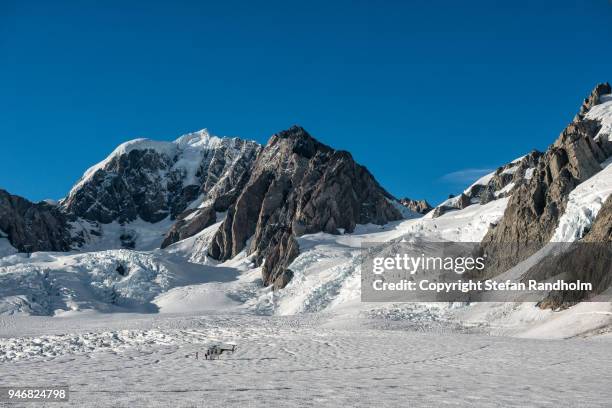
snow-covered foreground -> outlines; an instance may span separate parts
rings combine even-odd
[[[456,333],[442,329],[421,331],[405,330],[384,320],[359,320],[339,322],[327,315],[306,315],[287,317],[240,315],[203,315],[199,316],[141,315],[128,314],[62,318],[2,317],[0,321],[4,338],[0,339],[0,356],[21,348],[20,357],[0,363],[0,385],[65,384],[70,385],[70,401],[65,406],[84,407],[156,407],[335,406],[462,406],[519,407],[530,406],[571,407],[580,406],[607,407],[612,396],[609,380],[612,358],[609,339],[533,340]],[[235,342],[238,350],[215,361],[196,359],[195,353],[216,342]]]

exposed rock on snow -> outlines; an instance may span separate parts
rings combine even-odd
[[[425,200],[414,200],[406,197],[399,200],[399,203],[415,213],[425,214],[429,212],[432,208],[430,204]]]
[[[434,210],[432,216],[434,219],[450,211],[463,209],[472,204],[470,198],[465,193],[462,193],[458,196],[452,196],[437,206]]]
[[[164,240],[161,245],[162,249],[174,243],[195,235],[216,222],[216,212],[212,205],[199,209],[187,210],[178,216],[176,222],[168,232],[166,235]]]
[[[530,178],[537,163],[542,154],[535,150],[530,153],[515,160],[482,177],[471,185],[462,193],[458,196],[450,198],[438,205],[434,210],[432,216],[436,218],[450,211],[463,209],[470,205],[479,203],[484,204],[497,199],[509,196],[515,188]]]
[[[545,259],[529,271],[522,280],[535,279],[542,280],[554,276],[559,275],[560,271],[567,271],[566,281],[576,281],[589,282],[594,285],[592,293],[576,291],[554,291],[538,304],[542,308],[549,308],[554,309],[570,307],[586,299],[588,295],[599,294],[609,288],[612,282],[612,196],[609,196],[597,216],[590,230],[580,242],[574,242],[564,253]]]
[[[585,117],[587,119],[596,120],[600,122],[602,126],[598,134],[595,138],[596,141],[608,156],[612,156],[612,94],[604,95],[600,98],[600,103],[589,110]]]
[[[610,195],[599,212],[589,232],[584,236],[584,242],[593,242],[597,243],[608,242],[612,242],[612,195]]]
[[[612,93],[612,88],[608,82],[596,85],[596,86],[588,97],[584,101],[574,119],[575,122],[581,121],[585,118],[587,114],[594,106],[599,104],[603,95],[610,94]]]
[[[489,181],[484,185],[473,185],[465,192],[471,198],[471,202],[476,201],[482,204],[485,204],[493,200],[509,196],[516,187],[530,179],[532,173],[537,165],[542,153],[535,150],[520,158],[497,169],[493,174]]]
[[[357,224],[375,223],[380,224],[403,218],[389,199],[393,199],[376,181],[366,168],[355,163],[348,152],[335,150],[317,141],[300,127],[294,127],[273,136],[257,159],[251,177],[236,203],[229,210],[226,218],[212,244],[209,253],[213,258],[223,260],[232,258],[246,247],[248,238],[253,237],[248,253],[256,253],[256,263],[261,266],[265,286],[273,283],[277,287],[283,287],[292,276],[287,267],[299,252],[295,236],[322,231],[338,235],[340,229],[351,233]]]

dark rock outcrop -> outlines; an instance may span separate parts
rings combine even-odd
[[[317,141],[300,127],[294,127],[273,136],[257,158],[251,176],[235,204],[229,208],[227,215],[209,248],[209,255],[218,260],[230,259],[246,248],[249,254],[255,254],[256,265],[262,265],[263,284],[284,287],[293,275],[287,268],[300,251],[295,237],[310,233],[325,232],[334,234],[353,231],[356,224],[373,223],[380,224],[403,218],[392,202],[392,198],[376,181],[366,168],[357,164],[348,152],[335,150]]]
[[[406,197],[399,200],[399,203],[410,210],[416,213],[425,214],[432,210],[431,205],[425,200],[414,200]]]
[[[462,193],[458,196],[453,196],[448,199],[439,205],[435,208],[433,214],[433,218],[436,218],[450,211],[463,209],[472,204],[471,198],[464,193]]]
[[[216,222],[216,213],[213,206],[209,206],[201,209],[185,211],[177,217],[177,221],[173,225],[166,235],[164,240],[161,245],[161,249],[179,241],[191,237]]]
[[[11,244],[21,252],[52,251],[69,251],[72,244],[66,217],[54,206],[44,202],[33,203],[21,197],[10,194],[4,190],[0,190],[0,228],[7,236]]]
[[[123,223],[132,221],[139,217],[145,221],[155,223],[169,216],[174,219],[197,199],[213,203],[217,210],[223,211],[235,200],[241,189],[260,147],[257,143],[236,138],[220,138],[209,136],[204,130],[181,137],[174,142],[155,142],[147,140],[135,140],[121,145],[103,162],[88,171],[61,204],[65,212],[87,219],[103,223],[116,221]]]
[[[567,126],[556,141],[548,149],[540,159],[531,179],[514,190],[503,216],[499,223],[488,231],[481,244],[482,251],[496,260],[488,270],[488,278],[505,270],[530,256],[550,240],[565,209],[569,193],[579,184],[601,170],[600,163],[608,157],[595,138],[601,126],[598,121],[586,119],[578,119]],[[601,85],[591,95],[598,95]],[[589,107],[596,103],[589,98]],[[583,118],[585,113],[581,111],[579,117]]]
[[[481,204],[486,204],[491,201],[509,196],[516,188],[522,184],[527,183],[532,176],[542,153],[535,150],[528,154],[512,162],[498,168],[488,182],[484,185],[475,185],[471,187],[467,193],[473,203],[475,201]]]
[[[590,109],[594,106],[598,104],[602,95],[608,94],[612,93],[612,88],[609,83],[601,83],[596,86],[588,97],[584,101],[573,121],[576,122],[583,120]]]
[[[509,196],[519,186],[527,182],[531,177],[533,170],[536,166],[542,153],[534,150],[528,154],[516,160],[498,168],[489,179],[481,183],[475,183],[457,197],[451,197],[436,207],[432,216],[436,218],[450,211],[463,209],[473,204],[486,204],[492,201]]]

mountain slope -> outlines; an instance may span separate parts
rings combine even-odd
[[[246,248],[249,254],[256,253],[256,264],[261,265],[264,284],[282,288],[293,276],[286,266],[300,253],[295,237],[320,231],[336,234],[343,232],[352,232],[357,224],[375,223],[380,224],[403,218],[392,198],[375,180],[365,167],[356,164],[348,152],[337,151],[317,141],[300,127],[293,127],[273,136],[263,150],[256,161],[249,181],[235,204],[231,207],[212,244],[209,253],[214,259],[225,260],[230,259]]]
[[[21,197],[10,194],[4,190],[0,190],[0,231],[4,233],[12,246],[22,252],[51,251],[66,251],[70,249],[71,241],[66,218],[55,206],[43,202],[39,203],[33,203]]]
[[[581,183],[602,170],[602,164],[612,152],[609,132],[602,133],[604,122],[601,118],[590,118],[588,112],[583,107],[573,122],[566,127],[558,138],[539,159],[537,167],[529,181],[520,185],[512,194],[508,206],[500,223],[489,230],[482,243],[483,251],[490,255],[495,254],[495,266],[488,271],[489,275],[504,271],[518,262],[525,259],[550,241],[566,208],[570,193]],[[610,84],[600,84],[593,91],[585,104],[592,110],[598,103],[612,104],[603,96],[612,92]]]
[[[127,222],[140,218],[148,222],[157,222],[169,216],[175,218],[197,199],[201,201],[218,201],[220,207],[227,207],[235,195],[239,181],[248,170],[258,151],[259,145],[254,142],[211,136],[204,130],[183,136],[173,142],[158,142],[145,139],[138,139],[122,144],[102,162],[90,168],[73,188],[66,199],[61,202],[61,207],[68,213],[90,220],[106,223],[114,221]]]
[[[450,211],[462,209],[474,204],[485,204],[491,201],[509,196],[519,186],[523,184],[532,177],[536,165],[542,153],[535,150],[524,156],[520,157],[509,163],[500,167],[493,172],[486,175],[477,180],[459,195],[448,199],[436,206],[431,217],[438,217]]]
[[[196,233],[216,221],[216,212],[223,212],[234,202],[248,178],[254,161],[261,147],[256,142],[233,138],[221,138],[210,135],[205,129],[181,137],[172,142],[137,139],[121,144],[106,159],[87,170],[65,199],[60,202],[60,208],[70,220],[71,233],[77,244],[88,250],[95,249],[131,248],[146,249],[169,245]]]

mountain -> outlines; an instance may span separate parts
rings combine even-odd
[[[209,251],[210,256],[219,260],[231,259],[246,248],[248,254],[256,253],[256,265],[261,265],[264,285],[272,284],[278,288],[284,287],[293,276],[288,267],[300,251],[295,238],[307,234],[322,232],[337,234],[352,232],[357,224],[381,224],[404,218],[392,196],[380,186],[366,168],[357,164],[348,152],[335,150],[317,141],[302,128],[295,126],[287,130],[273,135],[256,160],[250,179],[235,204],[231,206],[225,219],[215,237]]]
[[[11,231],[25,231],[25,227],[11,227],[9,237],[20,236],[15,245],[19,249],[67,251],[71,249],[96,250],[119,248],[138,249],[164,248],[197,234],[213,224],[229,210],[226,227],[237,211],[239,217],[243,207],[235,205],[240,196],[245,201],[258,186],[274,181],[269,191],[262,192],[260,201],[246,211],[259,216],[259,206],[266,206],[260,215],[269,218],[268,211],[277,212],[274,195],[299,197],[300,205],[290,203],[295,209],[282,208],[283,225],[290,233],[284,237],[277,226],[264,226],[251,218],[253,233],[257,232],[257,251],[262,261],[267,255],[269,241],[290,243],[290,237],[313,231],[340,232],[353,230],[356,224],[368,222],[381,223],[402,218],[402,214],[411,215],[410,211],[401,209],[390,195],[380,187],[366,169],[354,163],[349,153],[336,151],[316,141],[302,129],[297,127],[273,136],[264,152],[259,144],[237,138],[221,138],[211,135],[205,130],[184,135],[172,142],[137,139],[121,144],[104,160],[88,169],[58,206],[28,203],[43,215],[45,228],[28,231],[33,237],[24,237]],[[218,237],[210,253],[222,260],[237,253],[218,250],[220,241]],[[329,179],[322,188],[316,178],[324,175]],[[287,250],[282,250],[284,262],[293,258]],[[234,234],[240,242],[241,229],[247,229],[246,224]],[[342,201],[332,204],[337,190]],[[41,230],[53,232],[51,237],[41,234]],[[297,159],[289,158],[295,152]]]
[[[224,212],[236,198],[248,176],[253,163],[260,149],[259,143],[235,138],[219,138],[210,134],[205,130],[184,135],[172,142],[166,142],[138,139],[124,143],[116,148],[106,159],[87,170],[65,199],[60,202],[60,209],[73,219],[73,234],[81,241],[96,241],[100,235],[118,234],[117,242],[121,242],[121,246],[131,248],[137,246],[140,230],[128,226],[144,222],[145,228],[151,229],[148,224],[159,225],[154,231],[159,238],[152,242],[157,246],[163,241],[165,246],[189,236],[200,228],[215,220],[215,211]],[[112,230],[103,224],[117,223],[123,227]]]
[[[573,279],[593,280],[599,293],[610,287],[609,255],[612,178],[612,97],[609,85],[603,83],[590,94],[572,122],[544,152],[533,151],[502,166],[471,184],[460,194],[432,208],[427,202],[409,199],[395,200],[350,154],[322,144],[298,126],[273,135],[265,146],[238,139],[224,139],[197,132],[167,143],[140,139],[119,146],[108,158],[87,172],[60,204],[32,203],[4,192],[0,199],[0,314],[29,314],[52,315],[86,310],[159,313],[234,312],[238,314],[287,315],[325,311],[330,316],[400,320],[425,328],[447,327],[523,336],[568,337],[591,333],[608,323],[602,321],[610,312],[610,302],[588,303],[586,295],[552,291],[533,302],[452,304],[373,304],[361,301],[361,267],[364,258],[363,243],[390,243],[391,250],[397,242],[466,242],[479,244],[494,265],[484,277],[520,282],[531,277],[546,280],[564,265],[581,265]],[[547,248],[557,242],[572,244],[566,252],[551,256]],[[602,252],[581,252],[589,244],[601,244]]]
[[[481,246],[484,252],[495,257],[497,266],[489,271],[490,275],[514,265],[517,260],[523,260],[532,255],[552,239],[565,212],[571,193],[576,187],[602,170],[602,163],[612,156],[612,143],[610,139],[610,127],[612,117],[606,115],[612,102],[609,96],[603,97],[612,92],[610,85],[606,83],[597,85],[580,109],[579,115],[565,128],[557,139],[539,159],[531,177],[516,188],[510,198],[508,205],[500,222],[492,227],[484,238]],[[570,239],[581,239],[582,235]]]
[[[0,229],[13,247],[22,252],[51,251],[68,251],[71,246],[71,239],[68,229],[67,218],[56,207],[45,202],[33,203],[24,198],[9,193],[0,189]]]
[[[205,130],[182,136],[173,142],[162,142],[145,139],[132,140],[117,147],[106,159],[87,170],[60,205],[65,212],[90,220],[102,223],[134,221],[138,218],[148,222],[155,223],[168,217],[175,218],[197,200],[198,205],[213,204],[222,211],[232,202],[240,188],[240,183],[244,175],[249,169],[260,147],[257,143],[234,138],[221,138],[209,135]]]

